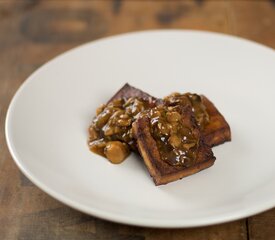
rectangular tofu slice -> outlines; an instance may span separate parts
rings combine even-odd
[[[171,154],[167,150],[163,149],[161,145],[159,144],[161,137],[153,133],[154,132],[153,127],[154,122],[153,117],[149,117],[146,114],[137,119],[137,120],[133,125],[133,132],[136,139],[139,151],[152,178],[156,186],[157,185],[166,184],[168,183],[196,173],[213,165],[215,160],[213,153],[210,147],[204,143],[204,140],[196,123],[191,110],[190,107],[184,107],[179,112],[181,117],[178,124],[183,127],[191,130],[196,139],[197,143],[192,151],[195,157],[185,166],[185,160],[179,164],[173,164],[177,162],[173,162],[165,161],[164,156]],[[176,151],[178,151],[179,147],[175,147]],[[167,136],[170,138],[173,134]]]

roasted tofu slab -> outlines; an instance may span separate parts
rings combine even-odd
[[[213,165],[215,160],[215,158],[211,149],[208,145],[204,143],[204,138],[200,131],[190,106],[180,107],[182,106],[167,106],[161,105],[147,111],[138,118],[133,124],[133,134],[137,141],[138,148],[146,166],[156,185],[166,184],[198,172]]]

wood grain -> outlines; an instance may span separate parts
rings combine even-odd
[[[133,239],[159,240],[163,239],[192,240],[204,239],[239,240],[267,240],[275,239],[274,229],[275,225],[275,209],[266,212],[249,218],[229,223],[207,227],[171,230],[133,227],[104,221],[81,213],[71,209],[58,202],[41,191],[20,173],[12,160],[6,146],[4,132],[4,122],[8,105],[15,92],[28,75],[44,63],[55,56],[77,45],[100,38],[125,32],[152,29],[173,28],[206,30],[230,34],[247,38],[275,48],[275,6],[274,1],[205,1],[201,0],[191,1],[97,1],[75,0],[0,0],[0,148],[0,238],[9,240],[56,239]]]

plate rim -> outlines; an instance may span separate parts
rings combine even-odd
[[[217,37],[222,37],[249,43],[273,52],[275,53],[274,49],[270,47],[254,41],[237,36],[222,33],[207,31],[184,29],[164,29],[160,30],[155,29],[151,30],[135,31],[109,36],[84,43],[55,56],[42,65],[27,77],[16,91],[11,100],[6,113],[5,126],[5,135],[8,148],[13,160],[22,173],[36,186],[55,199],[64,204],[83,213],[91,215],[101,219],[129,225],[145,227],[166,228],[181,228],[200,227],[229,222],[249,217],[256,214],[272,209],[275,205],[275,200],[269,200],[257,207],[250,207],[245,213],[238,211],[233,214],[222,214],[217,217],[213,217],[209,220],[203,219],[198,221],[198,219],[186,221],[177,219],[175,220],[163,220],[159,221],[154,218],[134,218],[116,213],[112,213],[90,206],[88,207],[83,204],[80,204],[73,200],[53,190],[39,180],[39,178],[34,177],[31,172],[28,171],[16,151],[16,148],[11,139],[11,129],[10,125],[12,113],[16,104],[18,98],[27,85],[32,83],[36,76],[46,67],[61,58],[72,52],[76,51],[89,45],[94,45],[100,42],[107,41],[111,41],[118,38],[125,38],[136,35],[160,33],[166,34],[171,33],[186,33],[207,35],[211,35]]]

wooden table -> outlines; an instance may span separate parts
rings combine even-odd
[[[53,199],[36,187],[26,178],[19,171],[12,160],[5,143],[4,128],[5,115],[10,100],[22,82],[36,69],[50,59],[63,52],[82,43],[111,35],[132,31],[151,29],[173,28],[206,30],[236,35],[262,43],[275,49],[275,1],[204,1],[200,0],[192,1],[124,1],[48,0],[0,0],[0,134],[0,235],[0,239],[40,240],[51,239],[83,240],[88,239],[122,239],[135,240],[172,239],[197,240],[201,239],[244,240],[267,240],[275,239],[275,209],[266,212],[249,218],[224,224],[200,228],[171,230],[134,227],[108,222],[83,214],[68,207]]]

